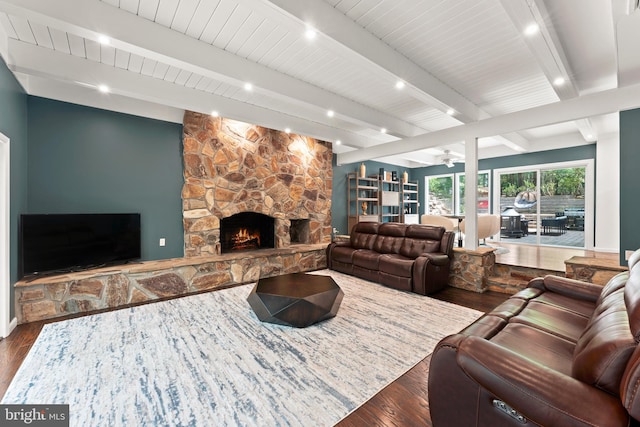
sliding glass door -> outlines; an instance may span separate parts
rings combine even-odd
[[[533,232],[534,238],[525,239],[530,243],[535,240],[535,234],[539,221],[538,202],[538,186],[537,182],[538,174],[536,170],[523,170],[525,171],[513,172],[499,173],[500,192],[499,207],[499,213],[501,216],[501,238],[521,242]]]
[[[585,211],[585,175],[586,169],[582,167],[573,168],[542,170],[541,175],[541,196],[544,203],[541,208],[548,219],[543,222],[540,234],[541,244],[581,247],[585,247],[585,225],[584,221]]]
[[[499,212],[502,217],[500,239],[505,242],[568,247],[591,248],[593,244],[593,160],[588,161],[546,165],[539,165],[534,167],[504,170],[496,170],[494,174]]]

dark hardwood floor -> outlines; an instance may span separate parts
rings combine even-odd
[[[431,426],[427,395],[427,380],[429,365],[429,356],[388,386],[338,424],[343,427],[352,426]],[[0,342],[0,398],[4,395],[11,381],[45,324],[62,320],[62,319],[34,322],[18,326],[10,336]],[[489,311],[506,299],[509,295],[492,292],[481,294],[449,287],[431,297],[486,312]]]

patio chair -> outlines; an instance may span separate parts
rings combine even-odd
[[[498,215],[479,215],[477,221],[478,239],[483,241],[483,244],[486,245],[486,238],[490,237],[500,232],[501,221],[501,217]],[[465,234],[466,219],[463,219],[460,224],[460,231]]]
[[[437,215],[422,214],[420,222],[422,224],[440,226],[444,226],[446,231],[455,231],[456,224],[453,222],[458,220],[453,220],[443,216]]]

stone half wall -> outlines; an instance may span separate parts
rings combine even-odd
[[[184,117],[183,143],[184,183],[182,194],[186,257],[220,254],[220,220],[240,212],[258,212],[275,218],[276,248],[287,248],[290,244],[289,228],[293,219],[309,219],[309,244],[330,243],[331,233],[332,154],[331,144],[308,137],[286,133],[223,118],[187,111]]]
[[[326,268],[325,244],[300,245],[287,249],[268,249],[252,252],[252,257],[247,257],[246,252],[220,255],[141,262],[41,278],[31,281],[16,282],[16,312],[19,324],[75,314],[91,312],[129,306],[161,299],[188,295],[256,281],[261,278],[291,273],[310,271]]]

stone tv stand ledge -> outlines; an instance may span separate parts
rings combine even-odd
[[[179,258],[156,261],[147,261],[40,278],[30,281],[20,281],[15,284],[16,298],[16,312],[19,324],[81,313],[120,307],[164,298],[188,295],[218,288],[253,282],[259,279],[289,273],[312,271],[326,268],[325,243],[319,244],[300,244],[284,248],[185,258]]]

